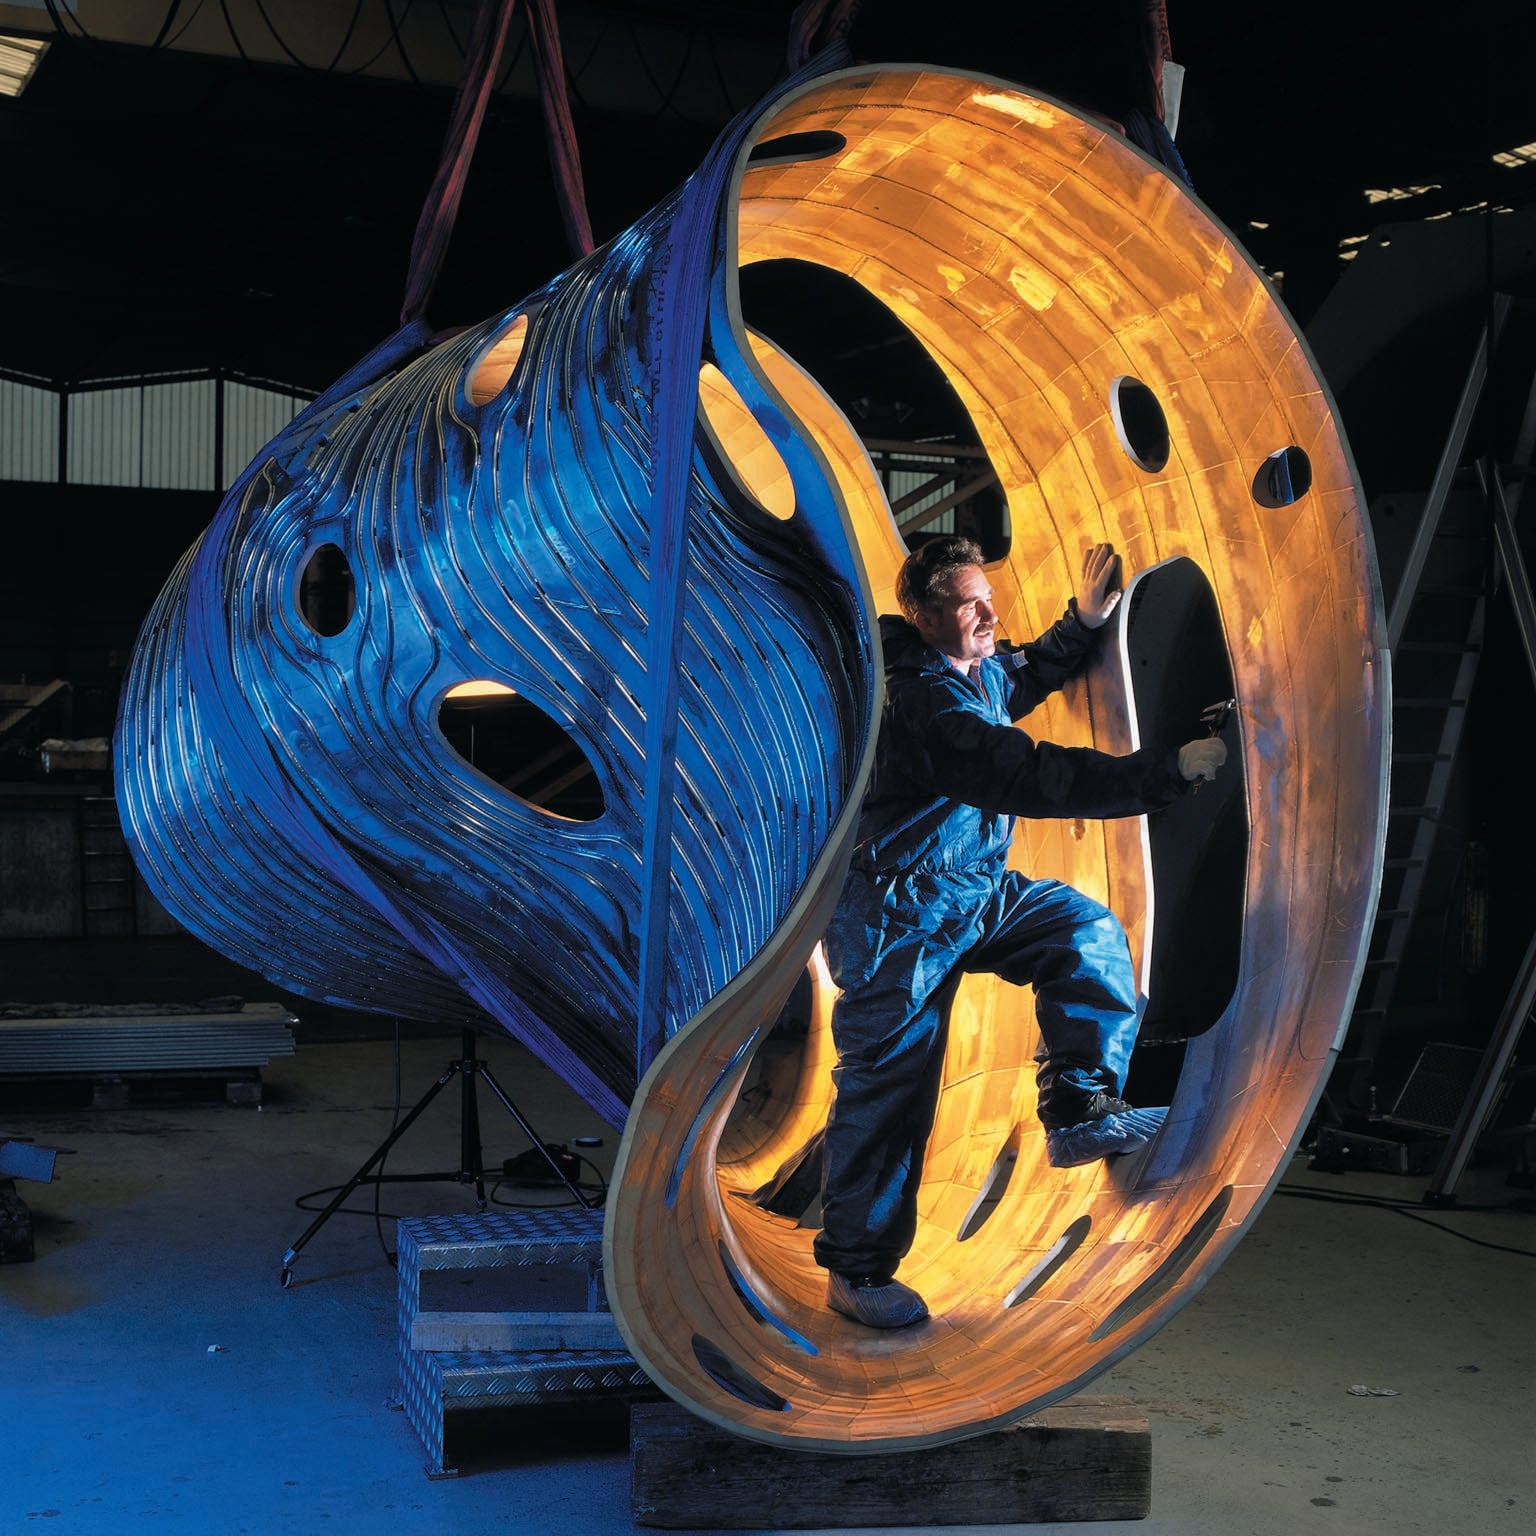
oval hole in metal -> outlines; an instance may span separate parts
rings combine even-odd
[[[929,350],[881,300],[856,280],[817,264],[792,257],[748,263],[738,274],[743,320],[778,346],[818,382],[869,448],[875,470],[886,487],[898,535],[909,549],[942,532],[961,532],[977,540],[988,563],[1005,557],[1011,545],[1008,502],[969,411]]]
[[[313,552],[306,563],[300,579],[298,599],[299,612],[306,626],[319,636],[330,637],[342,632],[350,621],[356,605],[355,582],[349,561],[339,546],[333,543],[324,543]]]
[[[792,516],[796,508],[794,487],[785,461],[737,390],[715,364],[704,362],[699,375],[699,403],[730,474],[754,503],[782,521]]]
[[[791,1406],[788,1401],[759,1382],[734,1362],[717,1346],[700,1334],[694,1333],[692,1342],[695,1358],[702,1369],[723,1390],[748,1405],[776,1412],[787,1410]]]
[[[1259,506],[1274,509],[1293,504],[1309,491],[1312,483],[1312,469],[1309,456],[1298,446],[1290,445],[1269,455],[1260,466],[1252,483],[1253,498]]]
[[[1124,1095],[1134,1104],[1169,1104],[1183,1058],[1183,1042],[1206,1032],[1221,1019],[1233,996],[1239,975],[1249,847],[1247,806],[1240,712],[1233,710],[1219,730],[1229,755],[1213,781],[1201,783],[1147,821],[1152,876],[1154,917],[1146,983],[1147,1003]],[[1236,684],[1215,595],[1203,569],[1181,556],[1150,568],[1134,578],[1127,595],[1126,657],[1143,745],[1171,750],[1207,732],[1201,714],[1234,696]]]
[[[1118,439],[1127,456],[1140,468],[1150,473],[1158,473],[1166,466],[1170,453],[1170,440],[1166,416],[1159,400],[1150,388],[1131,376],[1120,376],[1111,381],[1110,396],[1112,417]]]
[[[809,1355],[815,1356],[821,1353],[814,1344],[792,1328],[774,1313],[757,1295],[737,1266],[723,1240],[717,1240],[717,1249],[719,1257],[733,1291],[756,1322],[774,1328],[793,1344]]]
[[[670,1173],[664,1196],[665,1203],[669,1209],[675,1207],[678,1194],[697,1142],[705,1124],[714,1111],[723,1090],[734,1078],[755,1047],[761,1031],[755,1029],[733,1054],[730,1060],[723,1066],[702,1102],[679,1149]]]
[[[466,383],[466,396],[473,406],[485,406],[507,386],[522,355],[529,324],[527,314],[518,314],[476,363]]]
[[[843,134],[830,130],[813,130],[789,134],[761,141],[753,147],[748,157],[752,165],[820,159],[839,153],[847,146],[847,140]]]
[[[819,1200],[821,1181],[821,1146],[826,1113],[812,1109],[817,1100],[817,1019],[825,1029],[833,990],[819,948],[792,988],[776,1021],[765,1031],[745,1073],[733,1108],[723,1127],[715,1154],[719,1168],[731,1178],[734,1194],[756,1206],[800,1224]],[[753,1188],[740,1187],[740,1169],[776,1149],[780,1153],[768,1177]]]
[[[1008,1185],[1017,1160],[1021,1136],[1020,1128],[1016,1123],[998,1154],[981,1189],[961,1225],[956,1240],[963,1242],[974,1236],[994,1213]]]
[[[1092,1225],[1091,1217],[1084,1215],[1073,1221],[1048,1251],[1019,1282],[1003,1301],[1004,1308],[1011,1308],[1027,1300],[1039,1291],[1063,1266],[1081,1246],[1087,1237]]]
[[[1198,1257],[1218,1228],[1231,1201],[1232,1189],[1230,1185],[1223,1188],[1210,1202],[1166,1260],[1098,1325],[1088,1337],[1095,1342],[1107,1337],[1139,1316],[1170,1290]]]
[[[816,978],[810,965],[797,977],[776,1020],[761,1034],[761,1043],[743,1077],[731,1114],[722,1130],[716,1158],[724,1166],[751,1157],[765,1143],[774,1140],[785,1118],[793,1114],[805,1085],[805,1063],[816,1014]]]
[[[450,690],[439,706],[438,725],[447,742],[465,761],[523,802],[560,819],[588,822],[602,816],[605,804],[598,777],[585,752],[565,727],[532,702],[503,684],[474,680]]]

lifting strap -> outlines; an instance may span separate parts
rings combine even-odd
[[[422,316],[442,268],[485,113],[505,56],[516,0],[480,0],[466,58],[465,72],[458,89],[436,176],[425,200],[414,235],[400,325],[404,327]],[[573,254],[581,257],[593,249],[578,148],[566,88],[565,71],[553,0],[527,0],[527,26],[539,79],[539,91],[564,229]]]

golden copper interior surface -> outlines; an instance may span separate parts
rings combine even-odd
[[[1216,596],[1237,689],[1249,846],[1238,984],[1221,1019],[1188,1045],[1167,1128],[1146,1153],[1085,1169],[1051,1170],[1034,1113],[1032,994],[987,977],[967,978],[952,1009],[945,1078],[925,1174],[918,1241],[901,1274],[928,1298],[933,1319],[915,1329],[876,1334],[828,1312],[806,1229],[744,1200],[818,1126],[829,1098],[831,988],[813,955],[813,1028],[774,1115],[745,1127],[735,1094],[814,938],[795,926],[670,1043],[643,1083],[626,1134],[609,1215],[607,1282],[623,1331],[646,1370],[693,1410],[753,1438],[837,1451],[930,1444],[1002,1425],[1076,1389],[1142,1341],[1193,1293],[1257,1213],[1316,1097],[1359,978],[1382,847],[1387,719],[1376,588],[1357,484],[1329,402],[1290,321],[1241,250],[1184,188],[1105,128],[1002,83],[937,72],[881,69],[826,76],[773,108],[756,135],[840,134],[841,152],[739,167],[734,226],[739,264],[790,256],[843,272],[883,301],[933,355],[971,414],[1008,497],[1012,547],[990,573],[1008,634],[1019,640],[1044,630],[1068,596],[1083,547],[1108,538],[1137,573],[1182,556],[1204,571]],[[1151,912],[1144,823],[1021,822],[1014,855],[1022,869],[1067,880],[1115,908],[1141,961],[1177,912]],[[903,545],[861,445],[843,417],[795,362],[754,337],[757,367],[822,453],[846,500],[878,609],[888,611]],[[1140,741],[1121,649],[1111,642],[1091,674],[1029,717],[1032,736],[1120,752]],[[1149,390],[1167,423],[1166,463],[1128,443],[1117,380]],[[1261,506],[1253,487],[1266,458],[1293,448],[1306,456],[1311,486],[1286,505]]]

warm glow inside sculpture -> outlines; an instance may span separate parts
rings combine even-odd
[[[1200,1286],[1256,1214],[1321,1087],[1363,963],[1383,834],[1387,688],[1373,572],[1357,489],[1329,404],[1291,324],[1243,253],[1182,187],[1107,129],[1002,82],[903,68],[841,71],[792,87],[726,140],[701,185],[512,311],[435,347],[405,335],[336,387],[239,484],[145,627],[119,732],[120,797],[149,883],[197,933],[290,987],[364,1006],[500,1025],[538,1051],[626,1131],[609,1201],[607,1292],[636,1358],[695,1411],[757,1439],[843,1451],[936,1443],[1004,1424],[1074,1390],[1153,1332]],[[829,987],[814,947],[840,883],[880,702],[872,615],[889,608],[903,544],[858,437],[802,366],[741,325],[737,267],[787,256],[843,273],[883,301],[936,361],[972,418],[1007,497],[1012,544],[990,574],[1010,636],[1038,634],[1060,609],[1083,545],[1110,538],[1142,581],[1196,567],[1213,594],[1239,709],[1233,768],[1248,832],[1233,986],[1217,1017],[1187,1041],[1167,1127],[1145,1154],[1081,1170],[1050,1170],[1034,1115],[1031,995],[989,978],[967,978],[956,999],[909,1280],[930,1300],[930,1323],[885,1336],[827,1312],[806,1229],[749,1199],[820,1125],[830,1093]],[[436,718],[447,691],[472,681],[513,689],[560,723],[595,769],[602,806],[578,820],[517,800],[446,749]],[[1017,862],[1104,898],[1124,920],[1144,971],[1180,912],[1153,909],[1145,823],[1023,823]],[[1085,681],[1030,717],[1032,735],[1123,752],[1141,739],[1123,636]],[[352,574],[357,599],[330,627],[299,617],[299,583],[325,549]],[[666,433],[657,359],[680,345],[690,392],[682,475]],[[786,1061],[755,1057],[809,969],[809,1030]]]

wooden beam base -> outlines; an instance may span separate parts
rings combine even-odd
[[[1078,1397],[1005,1429],[929,1449],[850,1455],[783,1449],[732,1435],[671,1402],[634,1405],[631,1412],[631,1503],[635,1524],[666,1529],[789,1529],[1008,1524],[1142,1519],[1150,1510],[1151,1448],[1148,1422],[1124,1397]]]

